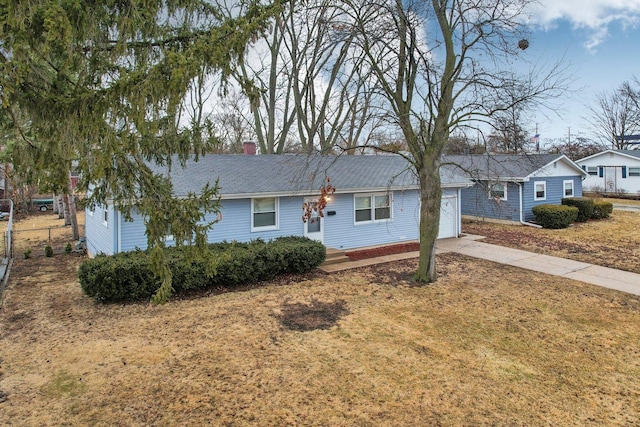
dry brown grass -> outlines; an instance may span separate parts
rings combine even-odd
[[[409,279],[416,261],[405,261],[331,275],[318,273],[287,277],[239,292],[226,292],[172,300],[168,305],[151,308],[143,304],[98,305],[82,295],[74,275],[81,258],[62,255],[17,261],[0,312],[0,396],[7,398],[0,406],[1,425],[245,426],[516,425],[638,425],[640,421],[640,298],[597,287],[451,254],[438,257],[440,278],[434,285],[416,287]]]
[[[71,230],[69,226],[64,226],[64,220],[58,218],[58,215],[50,212],[42,213],[38,212],[15,221],[13,225],[14,245],[14,256],[18,257],[22,257],[25,250],[31,249],[33,257],[37,257],[44,254],[44,245],[50,244],[56,253],[60,253],[64,252],[64,245],[67,243],[75,244],[72,238]],[[77,216],[82,235],[85,220],[84,215],[84,211],[80,211]],[[6,229],[6,222],[2,222],[2,230]]]
[[[485,236],[484,242],[531,251],[548,255],[558,256],[589,263],[640,273],[640,213],[615,210],[610,218],[605,220],[591,221],[584,223],[575,223],[569,228],[557,230],[540,229],[518,225],[509,225],[480,222],[463,222],[463,232]]]

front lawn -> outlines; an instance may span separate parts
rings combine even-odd
[[[290,276],[239,291],[194,296],[152,308],[145,304],[99,305],[83,295],[74,276],[79,258],[57,254],[52,258],[17,259],[0,314],[0,424],[5,425],[247,426],[518,425],[639,425],[640,419],[640,298],[607,289],[452,254],[438,256],[440,278],[436,284],[416,287],[408,280],[417,263],[413,260],[328,275],[316,272],[302,276]]]
[[[485,236],[484,242],[560,257],[633,272],[640,273],[640,212],[633,212],[614,210],[611,218],[602,220],[591,220],[585,223],[575,223],[568,228],[556,230],[542,229],[519,225],[508,225],[483,222],[467,221],[463,222],[463,233]]]

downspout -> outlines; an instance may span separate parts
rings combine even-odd
[[[520,183],[518,184],[519,188],[519,220],[522,225],[530,226],[536,228],[542,228],[542,226],[540,225],[527,222],[524,221],[523,216],[523,189],[524,183]]]

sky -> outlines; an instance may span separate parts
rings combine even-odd
[[[554,113],[532,117],[531,129],[537,126],[542,146],[554,139],[563,138],[566,142],[570,134],[572,141],[577,136],[596,139],[589,121],[588,106],[595,106],[595,96],[604,92],[612,92],[624,82],[632,80],[634,76],[640,78],[640,0],[540,0],[541,7],[533,12],[532,19],[533,28],[528,53],[533,60],[551,64],[561,59],[570,69],[572,87],[557,111],[561,117]]]

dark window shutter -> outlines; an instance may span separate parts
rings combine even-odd
[[[588,170],[586,168],[586,165],[582,165],[581,167],[584,171]]]
[[[622,168],[622,178],[627,178],[627,168],[628,167],[624,166]]]
[[[598,169],[599,177],[603,177],[604,175],[604,168],[602,167],[598,167]]]

